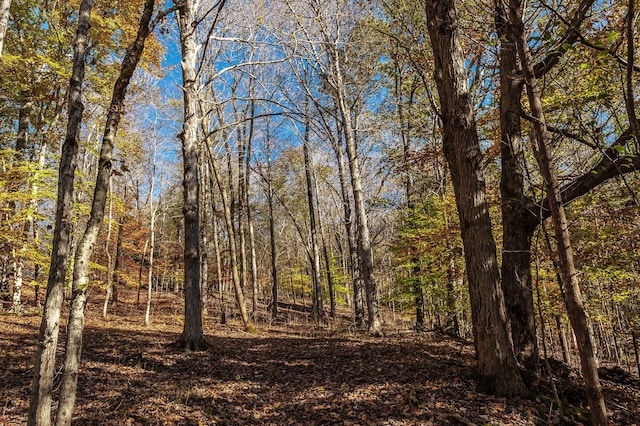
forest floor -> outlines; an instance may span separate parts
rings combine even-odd
[[[586,403],[576,372],[556,361],[555,382],[560,398],[572,416],[561,418],[547,380],[541,380],[537,392],[527,399],[494,397],[478,392],[474,378],[473,346],[468,342],[434,333],[414,333],[404,324],[387,324],[386,338],[374,338],[355,333],[349,326],[348,312],[328,326],[319,327],[308,321],[303,309],[282,309],[279,323],[257,322],[257,333],[244,333],[239,321],[232,318],[223,326],[213,317],[205,317],[205,333],[211,349],[203,352],[183,352],[170,347],[182,330],[182,299],[172,295],[155,296],[151,326],[143,327],[144,307],[135,305],[135,294],[121,291],[121,302],[113,308],[107,320],[101,317],[101,295],[93,294],[88,305],[82,362],[74,421],[76,425],[435,425],[520,425],[579,424],[586,411]],[[0,425],[22,425],[26,421],[40,316],[36,313],[29,315],[0,314]],[[640,380],[620,369],[602,369],[605,394],[614,425],[640,425]],[[61,334],[59,350],[63,349],[64,335]]]

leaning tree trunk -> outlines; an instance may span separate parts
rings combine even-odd
[[[28,426],[51,424],[51,410],[53,379],[55,368],[55,359],[59,330],[61,308],[64,296],[64,283],[69,252],[73,213],[74,174],[77,162],[78,141],[84,107],[81,98],[85,66],[85,53],[87,45],[87,35],[90,25],[90,15],[94,0],[83,0],[79,8],[78,27],[75,39],[73,65],[69,94],[67,131],[60,160],[55,224],[45,305],[39,333],[28,419]]]
[[[136,38],[128,48],[122,62],[121,71],[114,85],[111,103],[107,117],[100,155],[98,161],[98,168],[90,216],[75,256],[74,263],[72,289],[72,298],[67,327],[67,339],[65,349],[64,366],[56,422],[57,426],[70,426],[76,397],[76,392],[82,345],[82,334],[84,326],[84,310],[86,303],[86,294],[89,283],[90,260],[104,217],[107,196],[112,169],[115,138],[120,120],[124,111],[124,102],[128,85],[142,55],[145,41],[150,32],[150,22],[154,7],[155,0],[146,0],[140,21]]]
[[[223,206],[224,218],[228,236],[232,277],[236,298],[241,314],[244,326],[246,331],[251,332],[255,331],[251,323],[246,306],[244,295],[241,285],[240,275],[238,269],[238,264],[237,253],[235,249],[236,245],[235,235],[229,196],[224,185],[223,178],[220,172],[218,163],[214,157],[209,144],[209,140],[205,141],[207,151],[209,158],[209,162],[215,178],[215,185],[219,188]],[[211,187],[215,186],[212,178],[211,180]]]
[[[346,99],[345,84],[343,79],[339,53],[335,48],[331,51],[332,57],[334,88],[336,95],[336,99],[343,125],[343,130],[345,134],[347,157],[351,176],[352,190],[355,206],[355,212],[357,227],[357,236],[360,271],[362,279],[364,283],[367,306],[368,332],[372,335],[377,336],[383,335],[377,284],[374,273],[373,256],[368,220],[365,204],[360,165],[358,155],[357,143],[355,138],[351,115],[351,110]]]
[[[210,185],[212,188],[216,185],[220,193],[223,209],[223,215],[228,236],[229,251],[230,257],[230,267],[232,275],[232,280],[235,292],[237,304],[238,304],[245,329],[248,332],[253,332],[254,328],[251,322],[246,306],[244,294],[241,283],[236,247],[235,231],[233,221],[233,202],[230,198],[229,194],[225,187],[223,177],[220,170],[220,166],[212,151],[210,138],[206,137],[204,141],[204,146],[208,159],[208,163],[213,173],[213,177],[210,176]],[[201,127],[204,133],[208,133],[203,121],[200,121]],[[233,181],[233,177],[230,169],[229,181],[231,185]],[[204,105],[200,104],[201,113]]]
[[[459,32],[457,14],[453,0],[435,0],[427,3],[427,24],[435,61],[435,79],[440,100],[444,153],[450,169],[460,221],[469,286],[474,334],[479,373],[483,376],[482,389],[504,396],[525,395],[526,388],[520,375],[513,348],[499,275],[496,250],[486,196],[486,188],[482,168],[482,155],[479,144],[473,108]]]
[[[573,258],[571,240],[563,202],[558,181],[558,177],[552,161],[551,146],[547,133],[547,128],[543,110],[541,96],[534,73],[522,19],[523,5],[520,0],[511,0],[507,6],[509,11],[508,16],[515,30],[518,51],[525,81],[531,112],[534,118],[533,123],[538,149],[537,158],[547,189],[547,195],[557,241],[557,249],[562,278],[565,288],[567,309],[577,340],[582,370],[593,425],[608,425],[608,418],[604,398],[599,380],[592,338],[590,333],[580,290],[578,277]]]
[[[199,350],[209,347],[203,336],[201,305],[200,280],[200,240],[199,221],[198,132],[198,97],[196,64],[198,47],[195,40],[197,24],[194,7],[196,3],[192,0],[185,0],[179,3],[177,18],[179,27],[182,56],[181,62],[183,83],[183,127],[180,136],[183,154],[183,190],[184,202],[183,206],[184,224],[184,279],[185,301],[185,318],[183,331],[175,345],[190,350]]]

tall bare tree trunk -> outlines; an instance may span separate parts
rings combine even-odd
[[[588,402],[593,425],[608,425],[608,418],[604,398],[599,380],[592,338],[590,334],[579,285],[578,277],[573,258],[571,240],[563,202],[558,181],[557,173],[553,164],[550,141],[547,134],[547,128],[543,110],[541,96],[534,73],[522,18],[523,4],[520,0],[510,0],[508,6],[509,18],[515,30],[518,52],[528,95],[538,149],[537,158],[547,189],[547,196],[556,235],[559,262],[566,295],[567,311],[576,335]]]
[[[150,221],[150,236],[145,242],[143,254],[143,259],[140,268],[140,273],[142,273],[142,267],[144,263],[145,254],[148,244],[149,250],[147,281],[147,292],[144,321],[145,326],[150,326],[150,317],[152,294],[153,274],[156,239],[156,230],[155,230],[158,206],[154,205],[153,196],[155,189],[155,181],[157,153],[157,144],[154,142],[150,178],[149,199]],[[140,280],[138,291],[138,302],[140,297],[141,280]]]
[[[107,225],[108,227],[105,245],[105,251],[107,259],[107,284],[105,298],[103,305],[103,313],[102,311],[103,318],[107,318],[108,306],[111,300],[113,288],[112,285],[112,259],[110,251],[110,244],[112,228],[113,214],[113,209],[112,176],[110,176],[108,185],[109,203]]]
[[[303,146],[304,163],[310,226],[310,239],[311,251],[310,255],[312,279],[312,314],[318,322],[324,320],[325,314],[323,306],[320,270],[320,259],[318,237],[317,202],[315,195],[309,148],[310,127],[308,111],[308,100],[305,106],[305,124]]]
[[[255,239],[255,232],[251,204],[250,192],[251,184],[250,174],[251,168],[251,160],[254,130],[254,124],[255,106],[253,100],[251,103],[251,116],[249,134],[247,140],[247,146],[245,162],[245,197],[246,219],[249,242],[249,257],[251,276],[252,298],[252,311],[254,318],[257,312],[259,291],[257,275],[257,259]]]
[[[336,143],[332,145],[335,153],[338,166],[338,174],[340,186],[340,192],[344,215],[344,222],[348,245],[349,265],[349,269],[352,280],[354,308],[354,320],[356,328],[361,329],[365,327],[365,319],[362,276],[360,272],[359,259],[356,238],[356,227],[353,221],[353,217],[351,209],[350,202],[342,143],[342,135],[345,133],[340,130],[338,133]]]
[[[223,178],[220,172],[218,162],[213,156],[208,140],[205,141],[209,159],[209,163],[212,169],[216,184],[220,192],[223,206],[224,217],[229,241],[230,258],[231,262],[230,268],[232,273],[232,279],[236,296],[244,326],[246,331],[251,332],[255,331],[251,322],[247,310],[243,291],[241,285],[240,275],[238,269],[238,261],[235,248],[236,246],[235,235],[229,196],[224,185]],[[211,181],[211,187],[215,183]]]
[[[326,272],[330,303],[330,318],[336,318],[336,306],[335,285],[333,275],[331,268],[331,261],[329,251],[329,245],[326,238],[322,216],[318,208],[318,222],[320,233],[320,237],[322,244],[323,259],[324,261]],[[317,201],[319,198],[318,183],[317,179],[314,179],[315,185],[314,184],[315,198]]]
[[[177,18],[179,27],[182,56],[181,62],[183,85],[183,127],[180,136],[182,144],[184,174],[183,175],[183,190],[184,202],[183,206],[184,226],[184,278],[185,318],[183,332],[175,345],[188,350],[201,350],[209,347],[203,336],[201,305],[200,280],[200,241],[199,218],[199,188],[198,165],[199,160],[198,133],[198,119],[197,56],[196,31],[198,24],[195,14],[196,1],[191,0],[185,0],[179,3]]]
[[[208,274],[208,247],[207,228],[210,220],[207,200],[209,192],[207,182],[209,181],[207,173],[207,164],[203,149],[201,149],[199,162],[200,178],[200,183],[199,187],[200,193],[200,208],[199,212],[200,216],[199,220],[200,222],[200,266],[201,270],[200,279],[202,314],[204,316],[208,315],[208,297],[209,293]]]
[[[272,319],[276,319],[278,315],[278,280],[277,257],[274,209],[274,201],[273,203],[274,193],[272,178],[271,149],[271,138],[269,128],[269,122],[267,118],[266,131],[266,158],[267,168],[266,173],[267,199],[269,215],[269,231],[270,241],[271,263],[271,279],[272,277],[271,293],[272,297],[271,312]],[[295,291],[293,296],[295,300]]]
[[[136,38],[127,49],[119,75],[115,82],[109,112],[107,116],[98,165],[98,170],[90,215],[86,228],[75,255],[72,288],[72,298],[67,327],[67,339],[65,347],[64,367],[56,421],[56,426],[70,426],[75,401],[82,346],[82,334],[84,326],[84,310],[86,303],[86,293],[89,283],[89,270],[90,260],[104,217],[106,201],[113,164],[113,150],[115,146],[115,139],[121,117],[124,111],[124,102],[128,85],[143,52],[145,41],[150,31],[149,26],[154,7],[154,0],[146,0],[140,21]]]
[[[77,162],[78,141],[84,107],[81,98],[85,66],[85,53],[87,45],[87,35],[90,25],[90,15],[94,0],[83,0],[79,9],[78,27],[75,38],[72,75],[70,81],[67,131],[60,160],[55,225],[45,305],[38,340],[38,347],[35,364],[28,418],[28,426],[42,425],[47,426],[51,424],[51,414],[52,392],[56,350],[59,333],[59,327],[61,308],[64,296],[64,282],[69,251],[73,212],[74,175]]]
[[[365,205],[357,143],[355,138],[350,109],[347,102],[344,83],[340,61],[340,56],[334,46],[330,53],[333,70],[333,82],[337,104],[339,109],[346,143],[346,149],[350,172],[354,200],[357,229],[357,237],[360,272],[364,284],[367,303],[367,313],[368,331],[371,335],[378,336],[383,335],[377,284],[374,273],[373,256],[367,213]]]
[[[435,0],[426,3],[427,24],[435,61],[434,75],[440,100],[444,153],[450,169],[460,221],[469,286],[474,334],[479,373],[483,376],[482,389],[505,396],[525,394],[526,389],[519,372],[510,332],[499,275],[496,250],[486,196],[486,188],[482,168],[482,156],[478,139],[472,102],[461,44],[457,14],[453,0]]]

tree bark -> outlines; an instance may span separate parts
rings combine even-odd
[[[74,175],[77,162],[78,141],[84,107],[81,98],[85,66],[85,55],[87,44],[87,35],[90,25],[90,15],[94,0],[83,0],[79,9],[78,27],[75,38],[72,75],[70,81],[67,131],[60,160],[55,225],[45,305],[39,333],[37,350],[29,409],[28,426],[51,425],[51,412],[53,377],[55,368],[55,359],[59,330],[60,313],[64,295],[64,281],[66,273],[67,260],[69,253],[73,214]]]
[[[258,307],[258,298],[259,292],[257,272],[257,260],[254,224],[251,205],[251,181],[250,177],[251,169],[251,160],[254,132],[254,126],[255,104],[252,100],[250,111],[251,115],[249,131],[247,142],[245,161],[244,168],[245,168],[244,181],[244,192],[246,216],[246,221],[249,240],[249,257],[251,276],[252,298],[252,313],[255,319]]]
[[[236,246],[235,235],[229,196],[225,188],[222,176],[220,172],[217,160],[214,158],[207,139],[205,142],[209,159],[209,163],[212,169],[216,184],[220,192],[223,206],[224,217],[229,241],[230,260],[231,262],[230,268],[232,273],[232,279],[237,300],[244,326],[246,331],[251,332],[255,331],[251,322],[247,310],[243,291],[241,285],[240,275],[238,269],[238,261],[236,251]],[[211,187],[215,183],[211,181]]]
[[[342,142],[342,132],[339,132],[336,143],[333,146],[338,166],[338,173],[340,185],[340,192],[344,215],[344,224],[347,237],[349,252],[349,268],[352,279],[352,283],[354,298],[354,319],[356,328],[361,329],[365,328],[365,314],[362,277],[360,271],[356,237],[356,228],[353,219],[347,182]]]
[[[147,292],[144,321],[145,326],[150,326],[150,316],[152,293],[153,273],[156,239],[156,232],[155,230],[158,205],[154,205],[153,196],[155,189],[155,178],[157,163],[157,144],[154,143],[153,148],[152,161],[150,175],[149,201],[150,221],[149,230],[150,228],[150,236],[145,242],[143,253],[143,257],[140,268],[140,274],[141,274],[147,247],[149,247],[149,251],[147,279]],[[140,280],[138,291],[138,302],[140,297],[140,289],[142,284]],[[164,222],[164,215],[163,217],[163,224]]]
[[[326,272],[330,303],[330,318],[336,318],[336,306],[335,285],[331,268],[331,261],[329,253],[329,248],[325,233],[323,220],[318,208],[318,222],[322,247],[323,256]],[[319,195],[317,179],[314,179],[315,183],[314,187],[315,199],[318,201]]]
[[[16,313],[22,311],[22,294],[24,262],[24,254],[28,248],[29,240],[29,229],[33,220],[33,216],[27,212],[28,216],[20,226],[19,237],[15,239],[20,247],[14,247],[12,254],[14,261],[14,279],[12,305],[10,311]],[[18,131],[16,139],[16,151],[15,160],[26,162],[30,161],[27,148],[29,140],[30,117],[33,107],[33,103],[27,99],[20,108],[18,120]],[[15,214],[21,209],[22,203],[15,201],[11,201]],[[34,190],[30,187],[33,197],[29,202],[29,207],[33,207],[34,201],[36,203]],[[25,182],[20,182],[15,191],[21,191],[24,189],[23,185],[30,186]]]
[[[122,249],[124,229],[125,224],[126,220],[126,214],[123,213],[118,223],[118,234],[116,244],[116,250],[115,257],[112,280],[112,292],[111,303],[117,306],[118,300],[118,285],[121,283],[120,276],[122,260]],[[125,191],[126,194],[126,188]]]
[[[128,85],[142,55],[145,41],[150,32],[149,25],[154,7],[154,0],[146,0],[140,21],[136,38],[128,48],[122,62],[121,71],[114,85],[110,108],[107,116],[98,165],[98,170],[90,215],[86,228],[77,250],[74,261],[72,292],[72,298],[67,327],[67,338],[65,349],[64,366],[56,422],[57,426],[70,426],[76,397],[76,392],[82,345],[82,334],[84,326],[84,310],[86,303],[86,293],[89,283],[89,270],[90,260],[104,217],[107,195],[111,176],[115,138],[124,109],[124,102]]]
[[[198,129],[198,101],[197,74],[196,70],[197,60],[196,30],[198,23],[195,16],[195,2],[191,0],[185,0],[179,3],[177,17],[180,35],[182,58],[181,62],[183,85],[183,126],[180,138],[182,143],[183,161],[183,186],[184,246],[184,278],[185,318],[183,331],[175,345],[188,350],[201,350],[208,347],[203,335],[201,305],[200,280],[200,237],[199,222]]]
[[[339,109],[346,143],[346,149],[351,179],[352,192],[354,200],[357,229],[357,240],[359,261],[361,277],[364,284],[367,303],[367,320],[368,332],[373,336],[383,336],[377,284],[375,279],[373,261],[373,255],[367,214],[365,205],[357,143],[355,138],[350,109],[347,102],[339,55],[335,48],[331,50],[333,71],[334,87],[337,104]]]
[[[272,281],[271,292],[272,296],[271,309],[271,313],[272,319],[276,319],[278,315],[278,279],[277,258],[275,225],[274,206],[273,200],[274,194],[272,179],[271,150],[271,142],[268,119],[267,118],[266,131],[266,161],[267,169],[266,171],[267,199],[269,215],[269,233],[270,241],[271,263],[271,275]],[[295,300],[295,292],[293,296]]]
[[[208,297],[209,293],[208,272],[208,248],[207,227],[210,221],[210,217],[207,203],[208,189],[207,181],[209,181],[207,173],[207,164],[203,149],[201,149],[199,155],[199,168],[201,181],[199,186],[200,194],[199,198],[200,204],[199,212],[200,230],[200,269],[201,267],[200,280],[202,315],[204,316],[208,315]]]
[[[108,229],[106,237],[105,248],[105,252],[107,259],[107,284],[105,297],[102,314],[103,318],[107,318],[108,308],[112,295],[113,287],[112,274],[113,270],[112,265],[112,258],[110,252],[110,245],[113,216],[113,204],[112,181],[112,176],[110,176],[108,185],[109,201],[109,210],[107,222]]]
[[[309,125],[310,127],[307,104],[305,107],[305,125],[303,145],[303,150],[307,196],[309,212],[310,228],[311,261],[312,281],[312,295],[313,299],[312,304],[312,314],[318,322],[324,320],[325,314],[323,306],[320,270],[320,258],[318,238],[317,201],[315,197],[313,177],[313,172],[311,168],[311,162],[309,150]]]
[[[224,281],[222,274],[222,261],[220,251],[218,232],[219,234],[217,219],[214,215],[212,222],[213,222],[213,238],[214,248],[216,263],[216,280],[218,292],[219,299],[220,315],[220,324],[226,324],[226,309],[224,297],[225,296]]]
[[[497,1],[496,6],[496,25],[497,33],[501,41],[499,54],[500,68],[500,116],[502,173],[500,182],[503,232],[502,286],[505,296],[506,309],[511,325],[511,333],[517,358],[534,375],[539,375],[538,353],[533,302],[531,271],[531,235],[528,223],[521,218],[528,214],[524,189],[524,158],[520,119],[522,112],[521,102],[523,81],[518,64],[516,42],[512,27],[506,17],[502,1]]]
[[[0,63],[2,60],[2,55],[5,37],[8,26],[8,23],[10,11],[11,0],[0,0]]]
[[[590,409],[591,419],[594,425],[608,425],[608,418],[604,398],[599,380],[592,339],[589,332],[587,319],[581,295],[577,273],[573,258],[571,240],[556,171],[552,161],[551,144],[548,135],[541,97],[532,65],[523,22],[523,3],[519,0],[511,0],[507,6],[509,11],[508,16],[515,30],[518,51],[531,111],[534,120],[533,124],[538,150],[537,157],[547,190],[547,194],[556,236],[559,262],[566,293],[567,311],[577,338],[583,376]]]
[[[436,0],[427,3],[427,24],[435,61],[435,79],[440,100],[444,153],[450,168],[459,216],[469,285],[473,325],[479,372],[484,378],[481,389],[504,396],[525,395],[526,389],[518,370],[500,282],[495,245],[486,197],[486,187],[482,169],[482,159],[462,49],[455,6],[453,0]]]

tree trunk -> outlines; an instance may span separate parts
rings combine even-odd
[[[352,278],[354,299],[354,318],[356,328],[361,329],[365,328],[365,318],[362,277],[360,272],[359,261],[356,238],[356,228],[353,222],[347,183],[347,179],[342,144],[342,137],[339,133],[334,149],[338,166],[338,172],[344,216],[344,223],[347,236],[349,252],[349,268]]]
[[[631,332],[632,337],[632,341],[634,350],[635,360],[637,372],[638,372],[638,376],[640,377],[640,352],[638,342],[637,335],[635,331]]]
[[[69,252],[73,215],[74,174],[77,162],[78,141],[84,107],[81,98],[85,64],[85,53],[87,45],[87,35],[90,25],[89,19],[94,0],[83,0],[79,9],[78,25],[74,45],[73,67],[69,90],[67,131],[60,160],[55,224],[45,306],[39,333],[28,419],[28,426],[51,425],[51,414],[52,392],[56,350],[59,331],[60,313],[64,295],[64,283]]]
[[[12,305],[9,312],[18,313],[22,310],[21,298],[23,283],[23,277],[24,261],[22,256],[18,256],[14,264],[14,277],[13,290]]]
[[[329,252],[328,243],[326,238],[322,216],[318,210],[318,223],[320,231],[320,236],[322,244],[323,257],[326,271],[330,302],[330,318],[336,318],[336,307],[335,286],[333,276],[331,269],[331,262]],[[318,201],[319,195],[317,179],[314,179],[315,183],[314,187],[315,195],[315,199]]]
[[[146,0],[140,21],[136,38],[128,48],[122,62],[122,67],[114,86],[109,112],[107,116],[98,165],[98,170],[90,215],[84,234],[78,246],[74,261],[72,292],[72,298],[67,327],[67,339],[65,349],[64,366],[56,422],[56,426],[69,426],[71,422],[75,400],[82,345],[82,334],[84,326],[84,310],[86,303],[86,294],[89,283],[90,258],[94,248],[104,216],[109,183],[111,176],[115,138],[120,120],[124,111],[124,102],[128,85],[143,52],[145,40],[151,30],[149,26],[154,6],[154,0]]]
[[[251,322],[247,310],[243,291],[241,285],[240,275],[238,269],[238,261],[235,248],[236,248],[235,234],[229,197],[224,185],[217,161],[213,156],[208,140],[205,142],[209,158],[209,163],[212,169],[216,184],[220,192],[222,200],[225,221],[229,242],[229,248],[231,265],[230,266],[236,298],[241,314],[244,326],[246,331],[251,332],[255,331]],[[213,180],[210,186],[214,186]]]
[[[267,199],[269,215],[269,231],[270,241],[271,263],[271,273],[272,283],[271,290],[272,298],[271,311],[272,319],[276,319],[278,315],[278,280],[277,257],[276,243],[275,239],[276,235],[275,230],[274,204],[273,202],[274,192],[272,182],[271,149],[271,142],[269,130],[269,123],[267,120],[266,130],[267,134],[266,139],[267,183]],[[295,292],[293,295],[295,304]]]
[[[563,358],[563,361],[570,367],[571,363],[569,347],[565,331],[559,315],[555,315],[555,320],[559,335],[559,339]]]
[[[315,197],[313,177],[313,172],[311,168],[311,162],[309,150],[309,125],[308,105],[305,105],[305,125],[303,147],[305,173],[310,225],[311,264],[312,282],[312,314],[317,321],[323,321],[325,316],[322,297],[322,290],[320,272],[320,258],[318,238],[317,201]]]
[[[224,281],[222,275],[222,263],[218,235],[218,228],[217,219],[214,215],[212,222],[213,222],[213,236],[214,248],[216,263],[216,280],[218,291],[219,298],[220,316],[220,320],[221,324],[226,324],[226,310],[224,298]]]
[[[180,35],[182,58],[181,62],[183,85],[183,127],[180,136],[182,144],[184,174],[183,175],[183,189],[184,203],[183,207],[184,225],[184,282],[185,316],[183,332],[175,344],[187,350],[201,350],[208,347],[203,335],[201,305],[200,280],[200,234],[199,225],[198,128],[198,90],[196,81],[197,77],[196,72],[198,49],[195,38],[197,25],[195,14],[195,2],[191,0],[185,0],[179,3],[177,17]]]
[[[556,171],[552,162],[551,147],[542,106],[542,100],[534,73],[522,19],[523,5],[519,0],[510,0],[508,7],[510,20],[515,29],[518,51],[525,81],[531,114],[534,118],[533,124],[538,148],[537,158],[547,189],[547,196],[556,235],[559,262],[566,294],[567,311],[577,338],[582,369],[590,409],[591,419],[594,425],[608,425],[608,416],[597,370],[597,365],[580,290],[578,278],[573,259],[571,240]]]
[[[247,142],[245,161],[244,188],[244,192],[246,216],[246,221],[249,240],[249,257],[251,276],[252,298],[252,313],[255,319],[257,313],[259,292],[257,274],[257,261],[254,224],[253,220],[250,195],[251,181],[250,177],[252,148],[254,132],[254,126],[255,104],[251,100],[251,117],[248,137]]]
[[[208,315],[208,298],[209,294],[208,271],[208,249],[207,228],[210,220],[207,199],[208,193],[210,192],[207,184],[209,180],[207,173],[207,164],[203,149],[201,149],[199,162],[200,178],[201,179],[199,187],[200,193],[200,207],[199,211],[200,217],[200,264],[201,270],[200,277],[200,281],[202,312],[203,317]]]
[[[112,284],[113,286],[112,274],[113,270],[112,265],[112,258],[110,252],[111,231],[113,218],[113,204],[112,181],[112,176],[110,176],[108,185],[109,201],[108,225],[107,223],[108,228],[105,245],[105,251],[107,259],[107,282],[105,298],[103,305],[103,313],[102,311],[103,318],[107,318],[108,306],[111,300],[113,289]]]
[[[118,300],[118,286],[120,283],[120,274],[122,258],[122,248],[124,229],[126,218],[126,214],[123,214],[120,219],[118,223],[118,233],[116,245],[115,261],[113,270],[112,283],[112,294],[111,303],[117,306]],[[126,188],[125,191],[126,194]]]
[[[142,285],[142,277],[144,262],[146,257],[146,253],[149,242],[148,238],[145,242],[143,249],[143,253],[141,261],[139,266],[138,283],[137,296],[136,300],[136,304],[139,305],[140,301],[140,296]]]
[[[153,273],[155,249],[156,244],[155,240],[156,236],[155,228],[157,208],[153,203],[152,197],[149,197],[149,204],[151,217],[150,218],[150,234],[149,238],[145,243],[145,251],[146,249],[148,240],[149,248],[149,257],[148,264],[149,262],[147,277],[147,292],[144,321],[145,326],[150,326],[150,316],[152,293]],[[156,145],[154,145],[154,151],[151,178],[150,193],[153,193],[155,185],[155,169]],[[143,264],[144,262],[144,254],[143,256]]]
[[[377,284],[375,279],[373,261],[373,255],[363,190],[358,149],[351,117],[351,111],[347,102],[340,62],[340,56],[335,48],[331,51],[333,71],[334,88],[343,126],[346,144],[346,149],[351,178],[352,190],[355,206],[355,212],[357,228],[357,237],[360,271],[365,290],[367,305],[367,312],[368,332],[373,336],[383,336]]]
[[[525,395],[526,388],[518,370],[500,282],[495,245],[486,197],[486,189],[482,168],[482,158],[477,133],[472,102],[461,44],[456,9],[452,0],[437,0],[427,3],[427,24],[435,61],[435,79],[440,99],[444,154],[449,165],[460,219],[461,232],[466,262],[479,373],[483,376],[482,390],[505,396]]]
[[[414,191],[414,181],[410,165],[411,145],[411,135],[410,126],[406,120],[403,102],[402,83],[401,71],[397,61],[394,60],[394,86],[395,96],[397,100],[396,109],[397,118],[400,124],[400,134],[402,141],[404,168],[405,170],[404,181],[407,215],[411,216],[415,214]],[[408,250],[410,254],[410,262],[412,265],[410,278],[413,283],[413,290],[416,309],[416,325],[415,327],[417,331],[426,331],[424,295],[421,278],[421,270],[419,260],[416,255],[416,250],[412,243]],[[413,105],[413,89],[408,99],[409,105]]]
[[[502,1],[496,1],[496,25],[497,33],[501,41],[499,54],[500,68],[500,107],[501,159],[502,169],[500,185],[502,204],[503,246],[502,271],[502,284],[507,312],[511,325],[511,333],[517,358],[533,376],[539,375],[538,352],[534,315],[531,273],[531,237],[536,224],[532,225],[522,218],[529,217],[524,189],[524,158],[520,119],[522,112],[521,102],[523,82],[517,61],[517,53],[516,42],[512,27],[504,17],[505,13]]]
[[[8,25],[9,15],[10,10],[11,0],[0,0],[0,63],[2,60],[2,55],[5,37]]]

